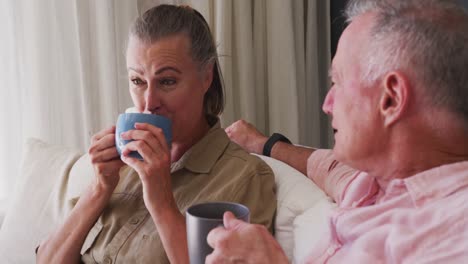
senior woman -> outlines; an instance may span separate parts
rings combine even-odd
[[[162,132],[159,128],[146,124],[137,124],[134,129],[121,135],[115,135],[115,126],[104,130],[94,136],[88,152],[95,172],[95,180],[80,197],[62,226],[40,245],[37,255],[37,263],[188,263],[184,212],[192,204],[209,201],[229,201],[243,203],[251,209],[251,222],[265,225],[271,232],[276,203],[274,188],[274,179],[271,169],[257,157],[251,156],[230,140],[220,126],[218,117],[224,105],[222,78],[218,63],[216,48],[207,23],[199,13],[190,7],[182,6],[160,5],[149,10],[136,20],[131,27],[126,55],[131,97],[137,110],[141,112],[166,116],[172,121],[173,141],[171,146],[167,146]],[[128,144],[119,158],[114,141],[114,136],[135,140]],[[145,158],[141,161],[127,156],[132,151],[137,151]]]

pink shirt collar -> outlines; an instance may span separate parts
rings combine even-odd
[[[461,162],[443,165],[417,174],[411,177],[402,180],[398,179],[392,180],[388,186],[385,196],[393,192],[400,192],[396,190],[401,188],[403,184],[405,186],[413,200],[416,207],[420,207],[431,201],[441,199],[468,185],[468,161]]]

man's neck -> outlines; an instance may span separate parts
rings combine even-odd
[[[393,179],[404,179],[410,177],[427,170],[445,165],[464,161],[468,161],[468,139],[464,133],[460,130],[453,130],[447,129],[447,132],[442,135],[420,135],[408,137],[391,145],[395,146],[389,151],[387,156],[380,162],[375,162],[375,166],[369,169],[368,174],[375,176],[381,186],[385,188],[389,181]]]

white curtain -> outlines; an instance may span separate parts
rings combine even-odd
[[[221,121],[225,126],[240,118],[250,121],[266,134],[280,132],[288,136],[293,142],[306,145],[326,147],[330,145],[330,132],[326,117],[321,112],[321,103],[328,87],[327,72],[330,58],[329,43],[329,1],[301,0],[195,0],[191,1],[123,0],[49,0],[37,1],[15,0],[1,0],[0,5],[0,33],[3,38],[0,44],[0,127],[0,202],[8,199],[18,173],[23,141],[29,137],[37,137],[49,142],[86,150],[92,135],[101,129],[114,123],[118,114],[132,105],[127,86],[124,52],[129,24],[138,14],[159,3],[188,4],[200,11],[210,24],[216,40],[226,87],[227,105]]]
[[[12,187],[18,175],[23,143],[27,137],[37,137],[47,142],[65,145],[85,151],[92,135],[101,129],[114,123],[118,113],[131,105],[131,100],[128,94],[124,56],[124,49],[127,36],[128,26],[137,14],[137,3],[132,1],[84,0],[46,0],[42,1],[10,0],[1,0],[0,5],[0,16],[2,20],[0,27],[2,39],[0,43],[0,79],[3,80],[0,90],[0,106],[2,110],[0,114],[0,187],[0,201],[6,201],[12,193]]]

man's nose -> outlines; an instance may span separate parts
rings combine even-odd
[[[329,90],[322,106],[322,110],[328,115],[331,115],[333,111],[334,97],[334,90],[333,88]]]

